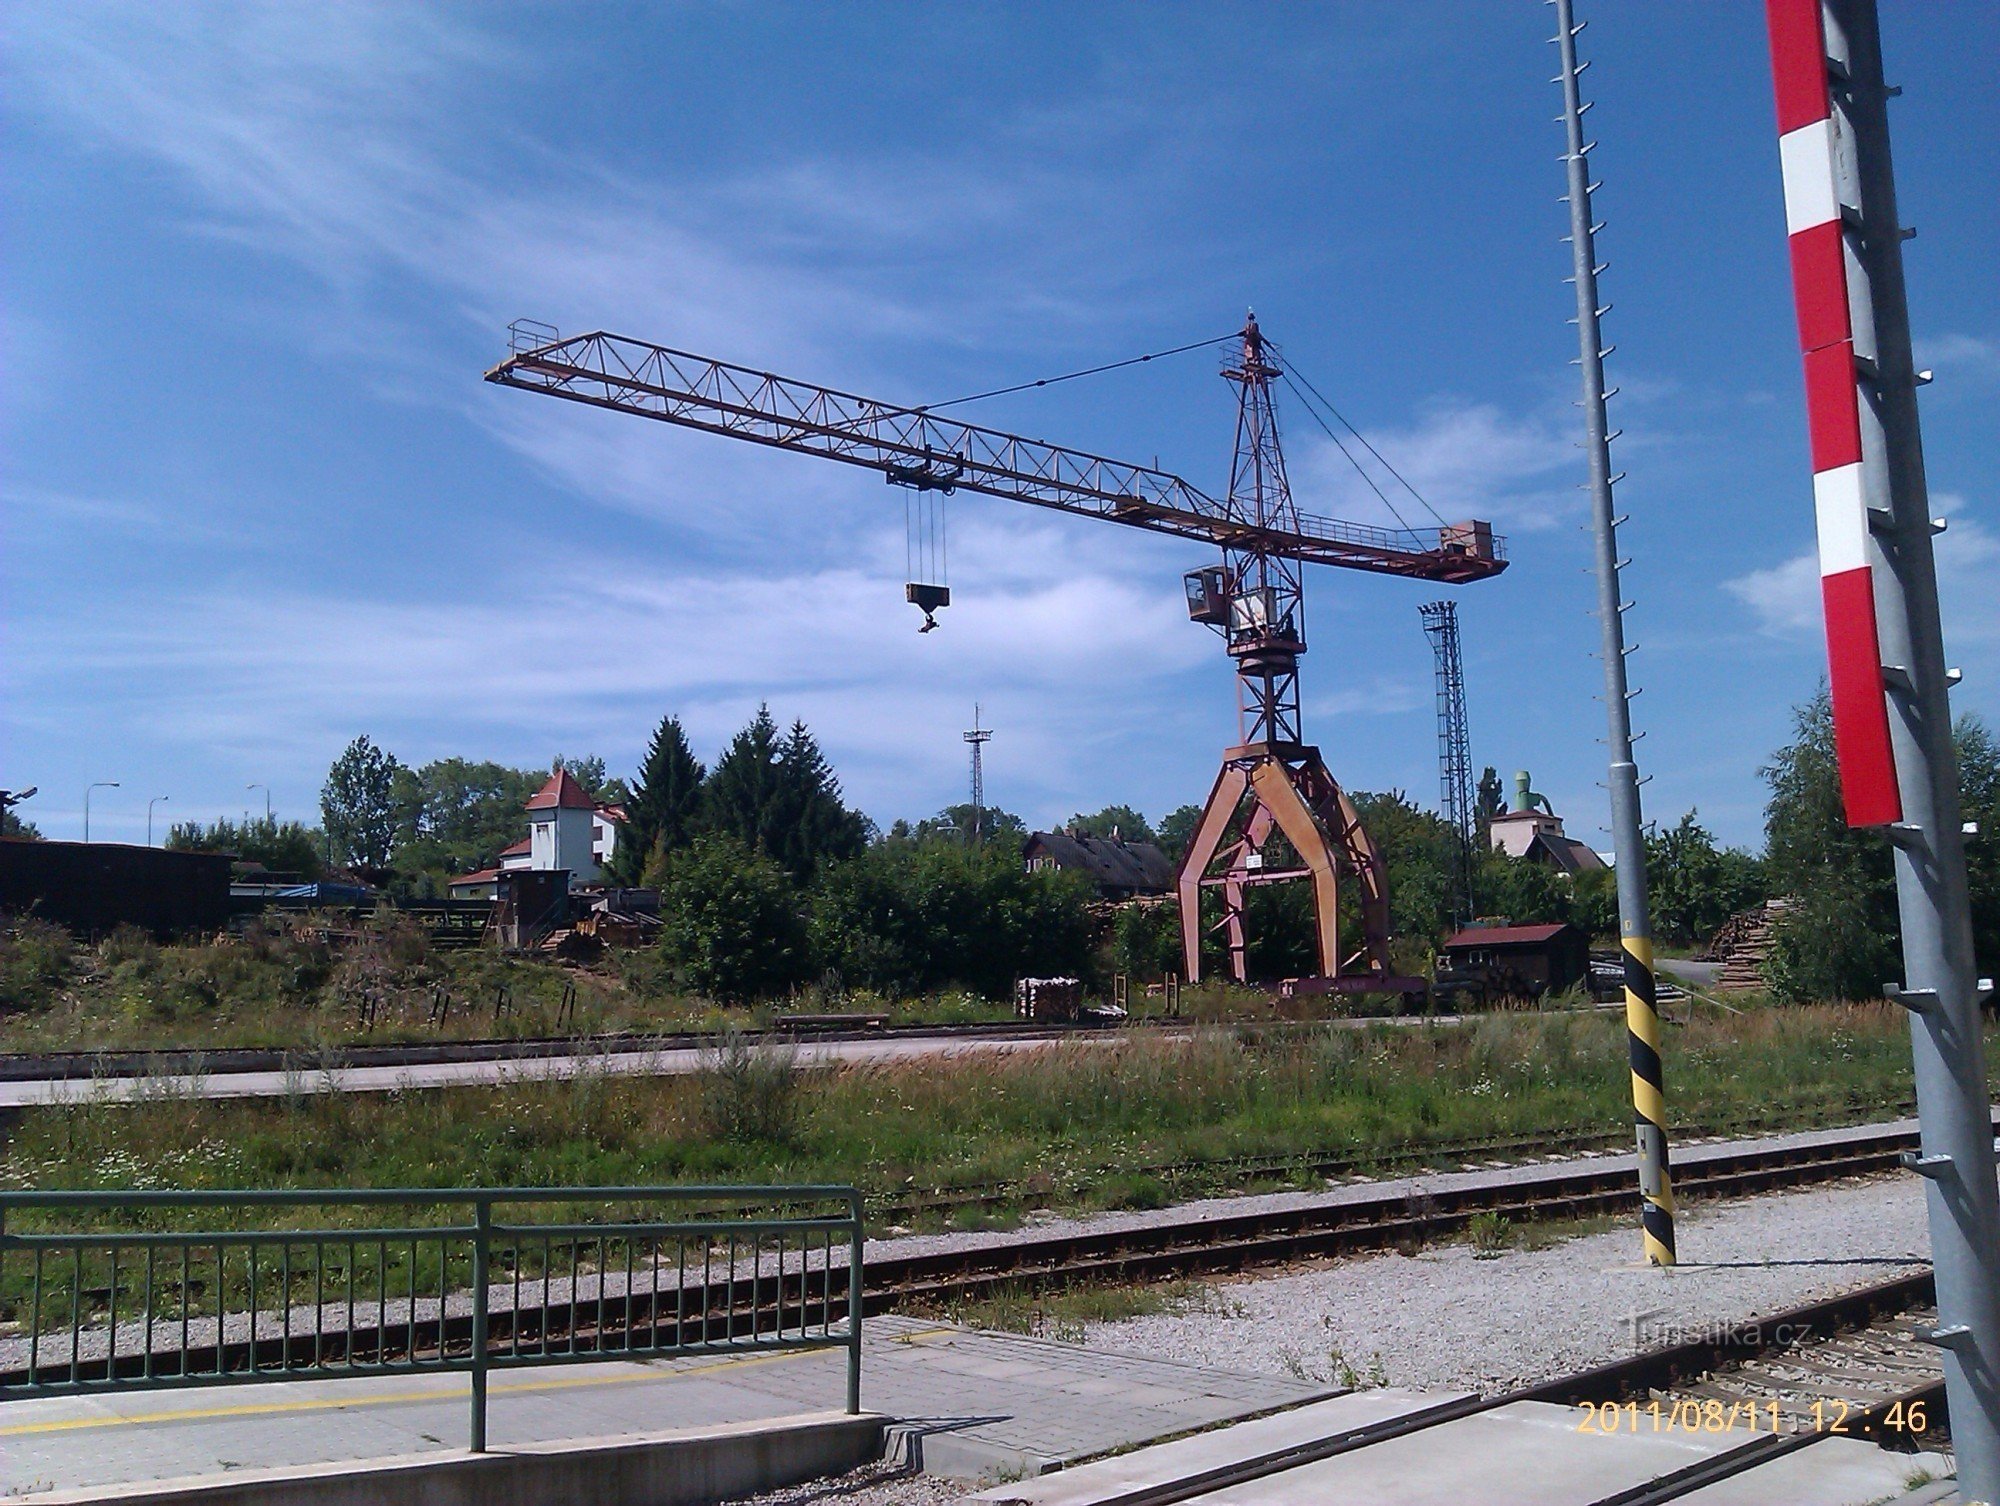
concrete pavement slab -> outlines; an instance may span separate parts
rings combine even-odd
[[[963,1477],[1030,1472],[1326,1396],[1326,1387],[1279,1377],[1245,1375],[910,1318],[869,1319],[864,1346],[864,1403],[895,1420],[895,1446],[933,1471]],[[0,1407],[0,1494],[10,1495],[401,1455],[448,1454],[464,1447],[468,1424],[467,1380],[460,1375],[362,1377],[15,1401]],[[592,1363],[494,1372],[490,1383],[489,1432],[495,1448],[768,1419],[824,1408],[844,1390],[845,1356],[837,1350]]]

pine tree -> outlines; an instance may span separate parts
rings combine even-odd
[[[1490,765],[1483,769],[1478,782],[1475,804],[1475,820],[1478,831],[1484,833],[1489,822],[1507,808],[1503,785],[1497,770]]]
[[[775,852],[783,778],[779,768],[780,738],[767,706],[761,706],[752,721],[732,739],[702,787],[698,824],[703,831],[724,834],[752,851],[768,856]]]
[[[700,828],[722,834],[779,863],[794,880],[806,883],[821,867],[856,855],[866,846],[869,830],[866,818],[844,806],[838,780],[808,729],[800,721],[781,739],[766,706],[730,743],[702,788]]]
[[[706,770],[693,754],[676,716],[665,716],[652,738],[627,807],[628,820],[619,834],[612,865],[615,876],[625,883],[639,882],[651,858],[682,848],[690,839]]]
[[[866,818],[844,806],[838,781],[820,748],[803,721],[795,721],[779,752],[780,798],[775,848],[767,850],[801,883],[827,864],[854,857],[867,845]]]

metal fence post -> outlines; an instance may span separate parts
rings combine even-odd
[[[475,1202],[472,1259],[472,1298],[470,1451],[477,1453],[487,1451],[487,1432],[489,1305],[489,1245],[491,1226],[491,1202],[485,1198]],[[440,1310],[440,1336],[443,1332],[444,1315]]]
[[[848,1357],[846,1410],[850,1415],[861,1411],[862,1319],[863,1297],[863,1213],[862,1198],[859,1190],[849,1189],[848,1196],[850,1227],[849,1294],[848,1301]]]

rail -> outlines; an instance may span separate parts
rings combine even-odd
[[[849,1186],[0,1192],[0,1311],[1,1399],[386,1374],[456,1372],[470,1375],[470,1449],[486,1450],[488,1373],[493,1369],[728,1352],[846,1348],[846,1410],[859,1411],[863,1224],[860,1192]],[[318,1209],[306,1227],[268,1228],[273,1210]]]

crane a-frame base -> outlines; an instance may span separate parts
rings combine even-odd
[[[1385,866],[1353,803],[1331,775],[1316,747],[1297,743],[1261,742],[1230,747],[1179,869],[1178,886],[1186,979],[1192,984],[1202,977],[1202,944],[1208,930],[1222,932],[1229,975],[1237,982],[1249,982],[1244,903],[1249,887],[1278,882],[1311,880],[1319,977],[1303,981],[1298,991],[1402,991],[1415,980],[1394,977],[1389,960],[1390,929]],[[1362,933],[1359,946],[1343,956],[1338,911],[1342,876],[1350,877],[1357,886]],[[1265,850],[1275,832],[1283,835],[1299,866],[1268,867]],[[1211,927],[1203,924],[1201,898],[1204,888],[1220,891],[1223,911]]]

